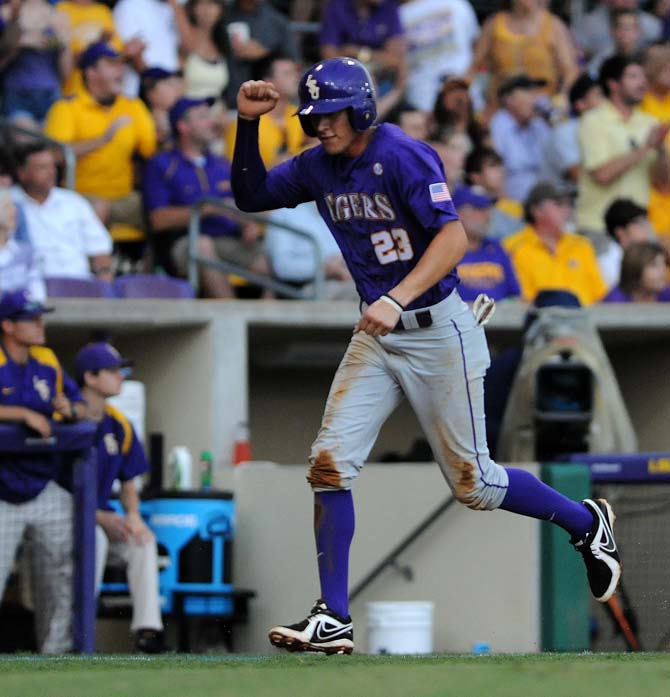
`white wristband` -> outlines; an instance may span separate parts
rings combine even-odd
[[[385,295],[381,295],[379,299],[385,302],[391,306],[395,309],[400,313],[404,312],[404,308],[398,302],[388,295],[384,294]]]

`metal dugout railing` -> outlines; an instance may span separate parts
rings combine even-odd
[[[201,212],[204,205],[210,205],[245,219],[267,225],[269,220],[261,214],[244,213],[231,204],[217,198],[210,197],[202,199],[194,205],[190,219],[188,235],[188,279],[197,294],[199,285],[198,268],[204,266],[217,269],[226,274],[238,275],[253,284],[290,298],[316,300],[323,298],[324,283],[325,282],[321,251],[317,242],[310,234],[297,227],[272,221],[272,225],[285,230],[308,241],[313,247],[316,265],[316,271],[313,281],[304,289],[255,272],[224,259],[216,260],[199,255],[197,244],[200,233],[202,217]]]

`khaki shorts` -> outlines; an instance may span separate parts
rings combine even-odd
[[[249,268],[253,263],[264,256],[263,240],[258,240],[251,245],[247,245],[241,239],[236,237],[223,236],[212,238],[217,253],[220,258],[245,268]],[[187,275],[188,237],[184,236],[178,239],[173,246],[171,252],[171,258],[179,274]]]
[[[108,225],[110,227],[117,223],[131,226],[140,230],[146,232],[141,194],[137,191],[131,191],[128,195],[111,201],[111,213]],[[102,197],[91,195],[84,195],[91,204]]]

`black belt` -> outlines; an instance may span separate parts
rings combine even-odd
[[[433,323],[431,312],[429,309],[416,311],[413,313],[419,328],[429,328]],[[403,331],[407,330],[403,323],[402,318],[399,319],[393,331]]]

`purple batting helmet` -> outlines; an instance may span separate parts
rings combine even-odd
[[[304,132],[311,137],[316,136],[316,131],[310,119],[310,115],[327,114],[347,109],[352,127],[359,132],[364,131],[374,123],[377,115],[374,86],[371,76],[363,64],[352,58],[338,57],[321,61],[309,68],[301,78],[298,91],[300,103],[297,112]]]

